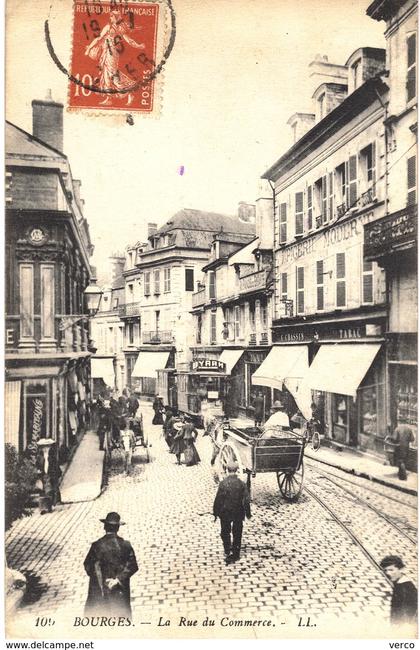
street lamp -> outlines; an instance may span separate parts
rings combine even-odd
[[[103,293],[103,291],[94,281],[88,285],[84,292],[86,307],[88,311],[90,316],[93,317],[98,313]]]

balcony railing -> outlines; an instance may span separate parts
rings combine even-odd
[[[240,293],[247,293],[253,291],[266,289],[268,270],[263,268],[262,270],[251,273],[246,275],[239,278],[239,289]]]
[[[152,344],[173,343],[173,333],[170,331],[163,331],[144,331],[142,335],[142,344]]]
[[[260,345],[268,345],[269,342],[268,337],[268,333],[266,332],[261,332],[260,335]]]
[[[255,346],[257,343],[257,337],[256,333],[251,333],[249,336],[249,345],[251,346]]]
[[[141,302],[134,302],[132,303],[126,303],[119,306],[118,310],[120,318],[127,318],[132,317],[139,316],[141,312]]]
[[[364,225],[364,255],[365,259],[372,261],[382,258],[393,253],[413,247],[417,241],[417,206],[409,206],[404,209]]]
[[[206,291],[204,286],[202,289],[200,289],[192,294],[192,307],[194,308],[203,305],[206,301]]]

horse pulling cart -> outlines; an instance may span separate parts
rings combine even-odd
[[[251,490],[251,477],[255,477],[259,473],[275,471],[280,492],[287,501],[296,501],[299,497],[303,488],[304,466],[303,460],[306,438],[290,429],[275,427],[263,430],[252,427],[241,429],[235,427],[225,422],[221,422],[209,431],[213,443],[213,462],[220,479],[226,476],[228,463],[234,460],[239,466],[239,476],[246,472],[248,489]]]

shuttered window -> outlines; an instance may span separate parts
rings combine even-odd
[[[416,58],[417,54],[416,39],[416,34],[413,34],[408,37],[407,42],[407,81],[406,85],[407,89],[407,101],[409,101],[416,96]]]
[[[312,230],[313,226],[313,189],[311,184],[307,189],[307,226],[308,230]]]
[[[363,284],[362,289],[362,300],[364,304],[369,304],[373,303],[373,262],[364,260],[363,263],[363,267],[362,280]]]
[[[296,310],[298,314],[304,312],[304,267],[296,267],[296,303],[297,307]]]
[[[346,285],[345,276],[346,272],[345,263],[345,253],[337,253],[336,256],[336,307],[344,307],[346,304]]]
[[[295,235],[302,235],[304,231],[303,224],[303,216],[304,218],[303,209],[303,192],[299,192],[295,194]]]
[[[213,271],[209,271],[208,280],[209,278],[209,299],[215,299],[216,297],[216,283],[215,272]]]
[[[185,268],[185,291],[193,291],[194,289],[194,269],[189,268]]]
[[[154,294],[160,294],[160,272],[161,271],[158,270],[154,271]]]
[[[287,241],[287,204],[283,202],[280,206],[280,244],[286,243]]]
[[[164,271],[164,292],[167,293],[171,291],[171,269],[169,268],[165,268]]]
[[[324,261],[322,260],[316,262],[316,274],[317,296],[317,311],[322,311],[324,308]]]
[[[411,156],[407,161],[407,205],[414,205],[416,202],[416,156]]]

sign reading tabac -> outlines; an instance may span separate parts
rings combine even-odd
[[[153,79],[156,68],[156,44],[159,8],[158,4],[130,2],[76,0],[74,5],[71,75],[69,86],[69,109],[83,108],[101,110],[107,109],[146,112],[152,112],[154,101],[154,83]]]

